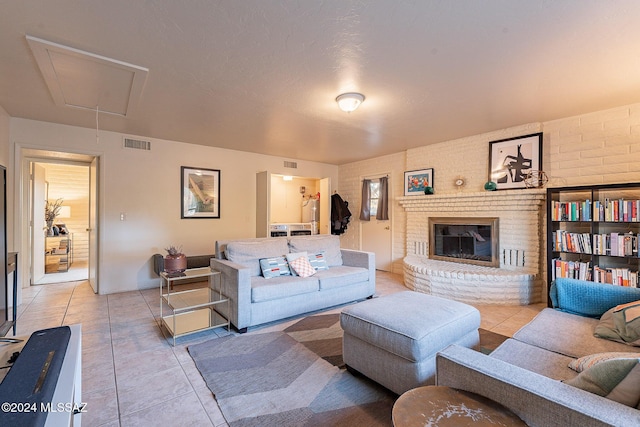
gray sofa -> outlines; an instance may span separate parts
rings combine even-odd
[[[369,252],[341,249],[339,237],[334,235],[315,235],[272,238],[259,238],[223,241],[216,241],[216,258],[211,259],[211,267],[222,273],[222,291],[231,300],[230,313],[222,313],[228,315],[232,324],[241,332],[245,332],[247,328],[305,313],[371,297],[375,292],[375,255]],[[328,268],[317,270],[310,278],[291,275],[267,278],[263,276],[260,265],[261,259],[305,252],[309,255],[322,253]]]
[[[640,358],[640,348],[600,338],[594,337],[594,330],[599,321],[597,317],[585,317],[585,314],[592,316],[598,311],[602,314],[606,311],[603,307],[613,307],[619,304],[640,300],[640,290],[568,280],[563,280],[559,288],[554,286],[552,296],[555,308],[545,308],[535,318],[502,344],[488,356],[460,346],[453,345],[440,352],[436,358],[436,385],[447,386],[472,392],[487,397],[509,408],[530,426],[640,426],[640,410],[591,393],[562,382],[579,374],[567,366],[571,361],[584,356],[606,352],[637,352]]]

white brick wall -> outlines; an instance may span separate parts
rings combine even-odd
[[[543,150],[547,151],[544,161],[544,168],[550,178],[549,186],[556,187],[575,185],[585,185],[640,181],[640,103],[608,110],[544,123],[545,144]]]
[[[360,239],[357,216],[360,194],[360,177],[375,173],[391,173],[393,193],[397,198],[403,195],[402,185],[405,171],[426,168],[434,168],[434,187],[436,194],[462,194],[472,192],[481,192],[488,176],[489,142],[542,131],[544,135],[543,142],[543,167],[550,180],[548,186],[585,185],[640,181],[640,103],[597,112],[540,123],[533,123],[425,146],[391,155],[339,166],[339,192],[350,204],[354,217],[348,230],[342,240],[345,247],[358,248]],[[402,261],[407,251],[407,215],[395,201],[392,214],[394,273],[403,273]],[[460,190],[452,183],[459,176],[466,178],[466,185]],[[539,231],[540,245],[544,248],[544,223]],[[544,277],[544,265],[538,275]]]

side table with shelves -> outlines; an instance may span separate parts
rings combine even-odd
[[[54,237],[48,236],[45,239],[45,273],[50,273],[67,272],[73,261],[73,243],[72,234],[65,234],[67,235],[52,236]]]
[[[617,184],[551,188],[547,189],[547,232],[548,284],[560,277],[565,277],[623,286],[638,287],[638,272],[640,268],[640,183]]]
[[[215,308],[222,304],[226,304],[226,312],[229,313],[229,299],[222,292],[220,272],[209,267],[198,268],[188,269],[181,273],[173,274],[165,272],[160,273],[161,280],[160,293],[160,315],[162,323],[172,336],[174,347],[176,338],[193,333],[225,326],[229,331],[230,321]],[[207,279],[207,286],[200,286],[196,288],[179,291],[175,291],[175,282],[195,278]],[[165,314],[165,305],[168,309],[169,314]]]

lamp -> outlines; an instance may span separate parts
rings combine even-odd
[[[359,106],[365,99],[365,96],[359,93],[352,92],[350,93],[344,93],[336,97],[336,101],[338,104],[340,109],[345,112],[351,112],[356,110]]]
[[[60,209],[59,213],[57,217],[60,218],[70,218],[71,216],[71,211],[70,206],[61,206]]]

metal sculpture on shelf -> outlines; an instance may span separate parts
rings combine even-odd
[[[530,170],[526,175],[524,181],[526,188],[540,188],[547,184],[548,181],[548,177],[544,171],[538,170]]]

